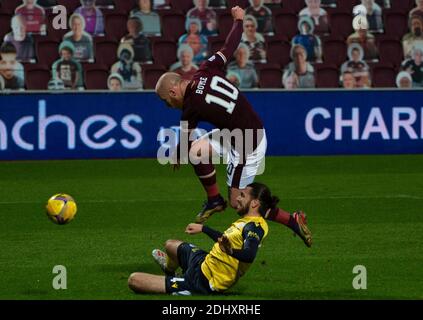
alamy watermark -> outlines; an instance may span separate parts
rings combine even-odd
[[[260,151],[260,144],[265,142],[265,129],[236,129],[232,130],[226,129],[216,129],[209,132],[203,129],[198,128],[194,129],[190,129],[187,121],[181,121],[179,127],[163,128],[158,132],[157,141],[161,144],[157,152],[157,159],[159,163],[163,165],[170,164],[191,164],[195,165],[200,164],[226,164],[235,162],[244,164],[250,161],[249,165],[254,165],[254,159],[259,159],[264,158],[265,146]],[[259,169],[260,174],[264,172],[264,161],[257,161],[256,165]]]
[[[52,285],[52,287],[56,290],[66,290],[67,288],[67,270],[65,266],[61,265],[57,265],[53,267],[52,273],[57,275],[53,278]]]
[[[356,265],[353,269],[353,274],[358,274],[353,278],[352,285],[355,290],[367,290],[367,270],[365,266],[361,265]]]

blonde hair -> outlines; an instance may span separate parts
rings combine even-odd
[[[295,49],[300,48],[304,51],[305,55],[305,59],[307,60],[307,51],[304,46],[303,46],[300,44],[296,44],[291,47],[290,56],[293,61],[294,59],[294,55]]]
[[[244,19],[243,27],[244,25],[244,28],[247,21],[252,21],[256,29],[257,29],[258,25],[257,19],[252,15],[246,15]]]
[[[82,25],[82,29],[85,30],[85,28],[86,24],[85,19],[81,14],[75,13],[71,15],[69,19],[69,26],[71,30],[72,28],[72,24],[73,20],[78,18],[79,19],[81,20]]]

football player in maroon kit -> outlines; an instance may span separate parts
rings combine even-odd
[[[246,187],[253,182],[255,177],[263,167],[267,145],[266,136],[262,121],[243,94],[225,78],[225,64],[230,60],[240,43],[243,29],[244,10],[238,6],[231,9],[234,20],[232,29],[228,35],[223,47],[202,64],[191,80],[184,80],[176,73],[168,72],[161,76],[156,85],[156,93],[168,107],[181,109],[182,113],[181,121],[187,123],[189,132],[195,129],[201,120],[212,124],[220,131],[226,130],[243,134],[243,140],[240,146],[231,139],[228,143],[229,147],[227,154],[227,184],[229,188],[229,201],[232,208],[237,209],[238,205],[237,198]],[[204,223],[213,213],[226,210],[226,202],[220,193],[216,180],[216,172],[213,164],[209,161],[213,152],[222,154],[222,148],[220,139],[213,139],[212,132],[198,139],[192,143],[188,142],[190,159],[202,159],[202,161],[190,161],[207,194],[208,198],[201,211],[196,218],[196,223]],[[266,212],[266,219],[282,224],[292,229],[304,242],[309,248],[312,243],[312,236],[307,224],[306,215],[301,211],[291,214],[279,208]],[[181,152],[178,146],[178,160],[181,156]]]

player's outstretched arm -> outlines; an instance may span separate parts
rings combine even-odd
[[[238,47],[240,43],[242,37],[243,29],[243,23],[245,12],[241,7],[237,6],[231,9],[232,15],[234,19],[233,27],[227,37],[224,46],[216,53],[221,56],[226,63],[233,55],[235,51]]]
[[[206,226],[200,224],[190,223],[186,228],[185,232],[191,235],[197,234],[202,232],[203,233],[207,234],[213,241],[217,242],[220,237],[224,234],[220,232]]]

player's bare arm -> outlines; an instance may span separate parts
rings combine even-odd
[[[192,223],[187,226],[185,231],[187,234],[194,235],[202,232],[203,229],[203,225],[199,224]]]

